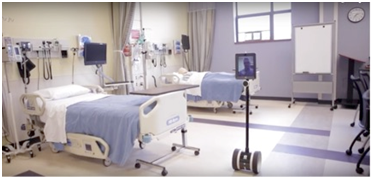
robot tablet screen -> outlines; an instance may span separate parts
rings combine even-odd
[[[246,53],[242,54],[236,54],[235,57],[235,75],[236,79],[256,79],[256,54],[254,53]]]

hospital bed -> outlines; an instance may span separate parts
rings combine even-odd
[[[187,95],[187,105],[191,107],[209,108],[213,108],[213,110],[216,114],[218,108],[219,108],[226,104],[230,109],[236,104],[240,106],[240,110],[233,110],[233,114],[239,111],[245,109],[245,101],[243,97],[245,93],[243,86],[243,80],[236,80],[234,73],[218,72],[189,72],[185,73],[173,72],[173,73],[162,75],[160,79],[162,85],[183,84],[196,84],[201,87],[188,90],[186,91]],[[256,80],[249,80],[249,88],[250,96],[253,95],[261,89],[260,84],[260,73],[261,72],[257,71]],[[256,109],[259,106],[254,105]],[[250,114],[252,113],[250,110]]]
[[[140,144],[140,148],[144,148],[142,144],[148,143],[155,139],[160,139],[171,133],[175,133],[181,130],[185,130],[187,123],[192,119],[187,114],[186,100],[184,96],[185,90],[193,85],[176,85],[169,89],[163,88],[163,93],[159,93],[151,95],[120,95],[112,95],[104,94],[102,88],[98,86],[90,86],[69,85],[59,87],[40,90],[30,94],[23,94],[20,99],[22,110],[34,120],[36,125],[42,128],[45,136],[46,142],[50,142],[52,151],[57,152],[63,150],[70,153],[82,156],[102,159],[105,166],[109,166],[112,162],[123,166],[129,157],[137,137]],[[183,144],[173,144],[172,151],[177,147],[195,150],[195,155],[199,155],[199,149],[186,146],[184,142],[184,133],[182,133],[183,140]],[[163,166],[162,175],[167,172]]]

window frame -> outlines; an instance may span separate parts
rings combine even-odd
[[[291,14],[292,12],[292,8],[290,5],[290,9],[286,10],[280,10],[274,11],[274,2],[270,2],[270,11],[268,12],[257,13],[251,14],[242,15],[238,15],[238,4],[237,2],[233,2],[234,4],[234,12],[235,18],[234,16],[235,26],[235,43],[239,43],[237,44],[244,43],[250,43],[269,42],[289,41],[292,39],[291,35],[289,39],[283,39],[275,40],[274,37],[274,15],[278,14],[289,13]],[[239,41],[238,22],[238,20],[241,18],[256,17],[263,16],[267,16],[265,15],[269,15],[270,27],[269,26],[270,35],[270,39],[268,40],[251,40]]]

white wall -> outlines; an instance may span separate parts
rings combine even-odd
[[[145,2],[141,3],[142,11],[142,24],[145,31],[147,41],[158,44],[162,43],[166,43],[168,47],[173,49],[173,45],[174,40],[181,40],[181,34],[187,34],[188,18],[187,14],[188,12],[189,4],[186,2]],[[182,66],[183,62],[182,55],[180,54],[174,54],[174,49],[171,55],[166,55],[166,61],[167,67],[160,67],[159,58],[157,62],[157,67],[154,67],[151,60],[147,60],[147,78],[148,88],[154,88],[154,81],[152,77],[154,75],[156,78],[158,83],[159,76],[162,74],[174,72],[178,70]]]
[[[107,55],[108,62],[104,67],[104,72],[109,76],[113,77],[112,47],[111,12],[110,3],[52,3],[43,2],[39,3],[32,2],[30,3],[22,3],[4,2],[2,5],[2,13],[3,17],[10,17],[13,21],[3,21],[2,29],[3,37],[9,36],[12,37],[34,39],[51,39],[55,38],[65,40],[69,43],[70,48],[78,46],[77,35],[82,34],[92,36],[92,41],[107,43],[108,54]],[[45,81],[42,76],[42,64],[40,59],[40,66],[31,71],[31,81],[26,92],[31,92],[37,89],[38,68],[40,71],[40,89],[50,87],[71,84],[72,80],[72,63],[73,55],[70,50],[67,59],[52,59],[53,80]],[[3,67],[8,68],[10,89],[13,96],[14,110],[16,122],[16,126],[21,140],[28,138],[25,132],[20,130],[20,126],[24,123],[27,116],[22,113],[19,107],[19,96],[26,91],[19,75],[15,64],[8,64]],[[75,58],[75,84],[99,84],[98,77],[95,73],[95,67],[89,66],[84,66],[83,59],[79,59]],[[6,85],[4,70],[2,68],[3,86]],[[39,62],[32,60],[35,65]]]

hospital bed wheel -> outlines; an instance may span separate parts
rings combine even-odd
[[[233,104],[231,102],[227,102],[228,109],[229,108],[233,108]]]
[[[34,156],[32,151],[29,152],[31,158],[35,157]]]
[[[360,167],[358,168],[356,168],[356,172],[359,174],[361,174],[365,171]]]
[[[103,159],[103,165],[106,167],[110,166],[112,162],[109,158],[107,159]]]
[[[174,146],[170,149],[173,151],[177,150],[176,149],[176,147]]]
[[[136,163],[135,166],[136,170],[137,169],[141,167],[141,164],[140,163]]]
[[[288,108],[291,108],[291,104],[290,105],[289,103]]]
[[[197,157],[199,155],[199,151],[195,151],[194,153]]]
[[[37,146],[39,151],[41,151],[41,145],[39,143]]]
[[[240,105],[240,108],[244,108],[244,105]]]
[[[258,106],[255,106],[256,109],[258,109]]]
[[[233,114],[236,114],[236,111],[233,111]]]
[[[249,114],[252,115],[252,111],[250,111]]]
[[[8,155],[6,155],[7,162],[10,163],[11,163],[11,157]]]
[[[350,156],[352,153],[352,151],[350,150],[346,150],[346,154]]]
[[[52,152],[55,153],[59,153],[59,150],[56,149],[53,144],[50,143],[49,145]]]
[[[161,174],[163,175],[161,176],[166,176],[168,173],[169,172],[165,169],[163,169]]]
[[[349,125],[352,127],[354,127],[355,123],[354,122]]]

